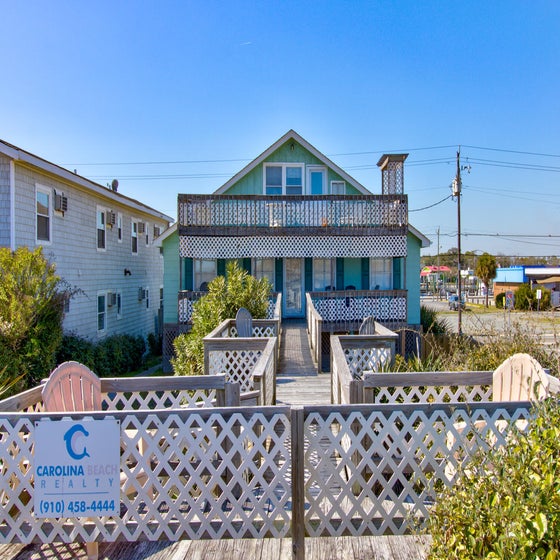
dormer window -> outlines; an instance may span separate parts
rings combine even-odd
[[[265,195],[299,195],[303,194],[303,182],[304,168],[303,164],[265,164],[264,169]]]

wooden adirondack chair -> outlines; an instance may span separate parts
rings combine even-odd
[[[238,311],[236,315],[236,325],[238,337],[252,337],[252,318],[251,314],[247,309],[242,307]]]
[[[502,363],[493,373],[493,401],[532,401],[541,400],[550,395],[550,380],[546,373],[538,361],[528,354],[519,353],[512,356]]]
[[[101,410],[101,381],[91,370],[82,364],[70,361],[59,365],[50,375],[42,391],[43,404],[46,412],[80,412]],[[88,560],[98,560],[98,542],[87,542],[86,547]]]
[[[375,319],[372,315],[364,318],[359,328],[359,335],[371,335],[375,334]]]

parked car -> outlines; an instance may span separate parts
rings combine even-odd
[[[452,310],[457,311],[459,308],[459,296],[455,294],[451,294],[448,298],[449,309]],[[465,309],[465,301],[463,297],[461,297],[461,309]]]

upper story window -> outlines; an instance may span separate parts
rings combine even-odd
[[[138,252],[138,222],[133,220],[131,223],[131,244],[132,254],[137,254]]]
[[[51,225],[52,203],[52,190],[48,188],[38,185],[36,185],[36,241],[42,243],[51,243]]]
[[[331,194],[336,195],[345,195],[346,193],[346,185],[345,181],[331,181]]]
[[[97,250],[106,250],[106,218],[105,209],[97,207],[97,226],[96,224],[97,232]]]
[[[265,164],[264,168],[265,194],[270,195],[299,195],[303,194],[303,172],[304,168],[303,164]]]

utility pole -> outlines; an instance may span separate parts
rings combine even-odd
[[[461,192],[461,176],[460,153],[460,146],[457,152],[457,164],[456,177],[453,186],[453,196],[457,196],[457,214],[458,240],[457,244],[458,248],[457,267],[458,273],[457,284],[458,306],[458,333],[460,337],[462,334],[462,301],[461,278],[461,214],[460,210]]]
[[[440,278],[440,228],[438,225],[437,234],[437,265],[438,269],[437,278],[437,285],[438,295],[437,297],[438,301],[440,300],[441,292],[439,284]]]

